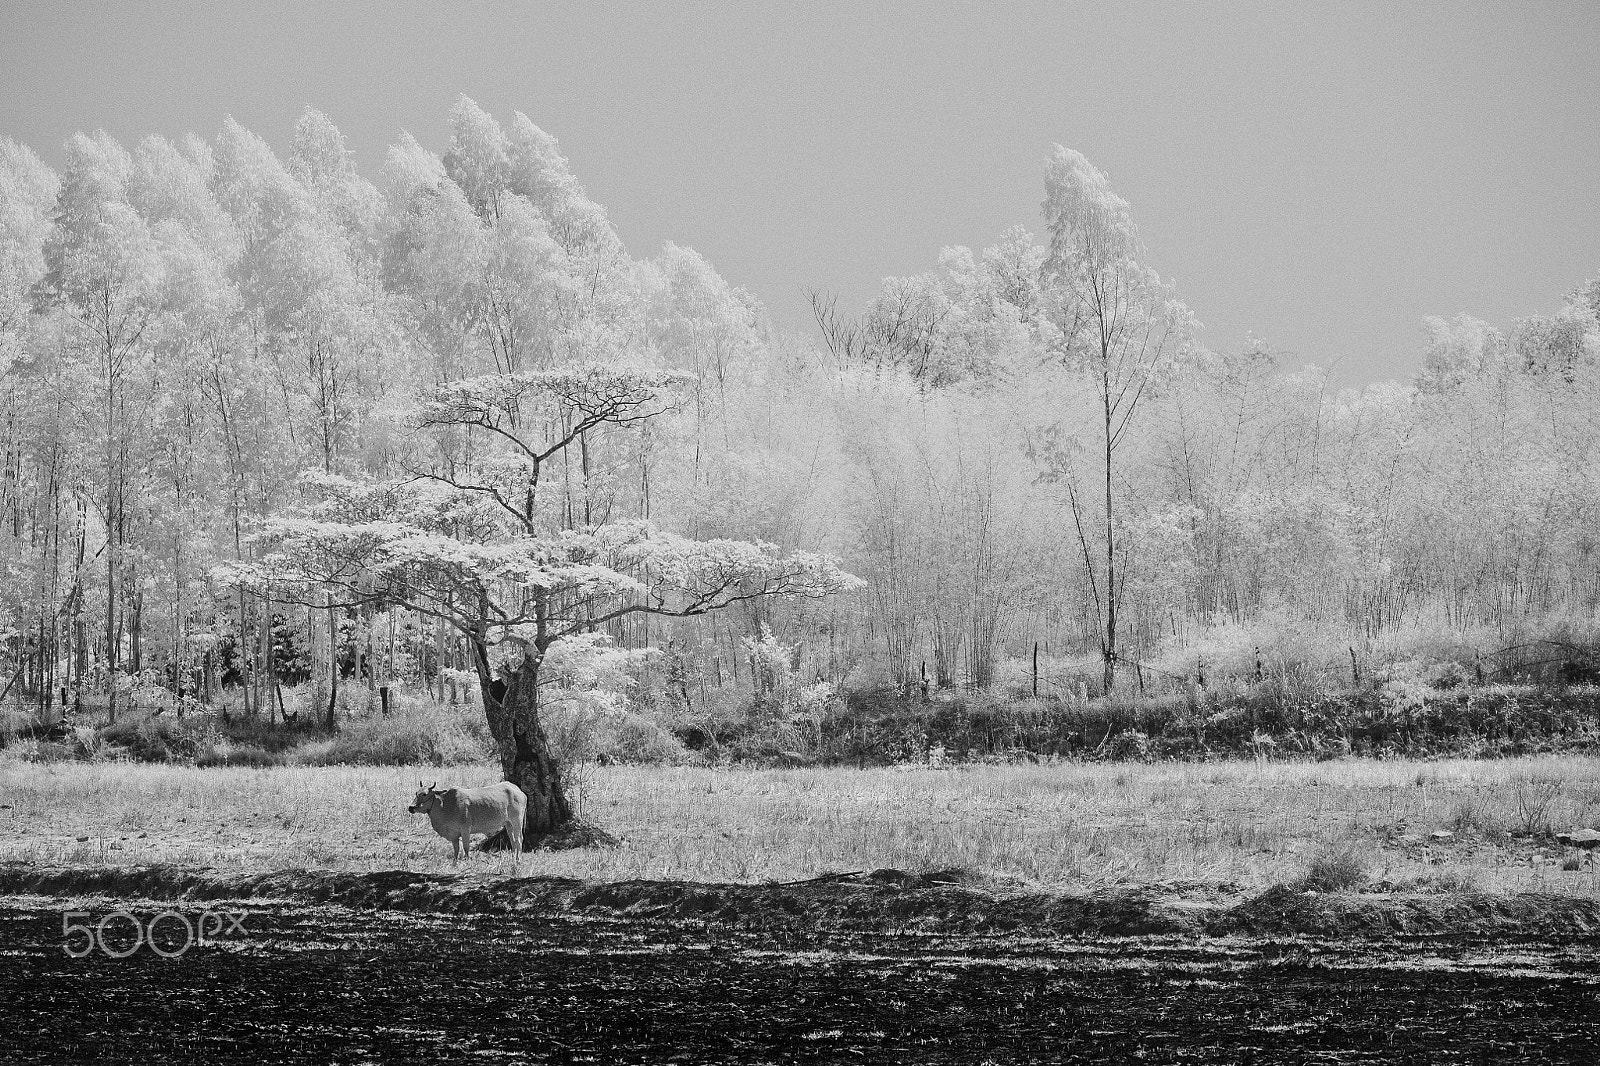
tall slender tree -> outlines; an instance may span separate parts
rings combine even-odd
[[[1128,547],[1119,541],[1117,457],[1144,399],[1175,366],[1190,345],[1191,315],[1154,271],[1140,262],[1143,251],[1126,201],[1112,192],[1106,178],[1078,153],[1057,145],[1046,169],[1046,197],[1042,207],[1051,242],[1042,269],[1042,286],[1057,357],[1087,378],[1097,400],[1096,452],[1099,460],[1100,538],[1092,529],[1096,508],[1080,481],[1071,449],[1053,449],[1049,460],[1066,489],[1099,629],[1105,691],[1114,689],[1118,650],[1118,611],[1127,585],[1120,567]]]

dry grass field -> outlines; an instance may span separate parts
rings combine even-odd
[[[642,878],[748,882],[801,879],[832,871],[962,869],[1055,892],[1147,886],[1165,891],[1250,892],[1303,876],[1319,856],[1335,855],[1366,873],[1368,887],[1401,891],[1534,891],[1598,895],[1600,873],[1586,854],[1561,848],[1548,833],[1600,822],[1600,758],[1536,757],[1496,761],[1025,765],[936,769],[716,770],[697,768],[583,767],[571,783],[580,812],[626,838],[620,850],[530,854],[516,872],[606,880]],[[0,862],[50,866],[180,865],[226,873],[304,867],[349,871],[450,869],[449,847],[407,810],[418,771],[404,768],[197,768],[131,763],[38,763],[0,757]],[[513,874],[508,855],[474,855],[460,870],[486,878]],[[496,776],[489,766],[427,772],[450,783],[482,784]]]

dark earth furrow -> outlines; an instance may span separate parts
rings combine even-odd
[[[712,923],[518,914],[461,916],[370,912],[350,908],[242,904],[244,930],[168,961],[142,947],[127,959],[68,958],[62,949],[62,904],[34,898],[0,907],[0,1008],[5,1062],[624,1062],[784,1063],[845,1062],[1451,1063],[1460,1062],[1592,1063],[1600,1061],[1600,969],[1595,948],[1526,943],[1508,947],[1412,940],[1374,944],[1198,938],[1022,939],[1012,937],[741,929]],[[144,922],[168,908],[199,916],[200,906],[83,901],[94,921],[121,905]],[[129,946],[130,929],[112,947]]]

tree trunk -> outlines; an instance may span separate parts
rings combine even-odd
[[[143,607],[142,592],[136,581],[128,614],[131,615],[129,669],[130,674],[137,676],[143,670],[142,645],[142,617]]]
[[[273,623],[273,606],[269,591],[262,604],[262,624],[259,636],[259,652],[261,665],[257,707],[266,706],[270,724],[277,724],[277,713],[274,707],[273,695],[277,681],[273,649],[272,629]]]
[[[1112,427],[1113,403],[1108,369],[1110,358],[1109,350],[1102,339],[1102,395],[1104,402],[1105,428],[1105,473],[1106,589],[1105,635],[1103,646],[1104,670],[1103,682],[1104,696],[1111,697],[1115,686],[1115,669],[1117,657],[1116,635],[1117,582],[1113,514],[1113,460],[1114,440]]]
[[[251,715],[251,688],[252,680],[249,668],[250,646],[247,622],[245,593],[242,585],[238,591],[239,622],[237,639],[235,643],[240,678],[239,685],[243,706],[243,712],[247,717]]]
[[[435,645],[433,661],[434,678],[437,682],[438,693],[436,699],[443,704],[445,698],[444,670],[446,667],[446,634],[443,620],[439,619],[436,623],[435,634]],[[453,683],[451,689],[451,703],[455,703]]]
[[[485,643],[473,637],[472,647],[488,724],[499,751],[504,779],[516,785],[527,796],[527,810],[524,828],[524,847],[528,847],[538,838],[566,828],[574,819],[564,791],[560,771],[551,751],[538,712],[538,658],[531,652],[522,665],[505,679],[494,677],[489,668]]]
[[[116,724],[116,715],[117,630],[115,624],[116,576],[114,547],[108,550],[105,634],[106,638],[107,723]],[[108,522],[108,539],[113,535]]]
[[[333,597],[329,594],[329,605],[327,609],[329,633],[329,678],[328,701],[326,709],[326,727],[330,733],[337,730],[337,720],[336,716],[338,687],[341,669],[339,651],[337,615],[331,601]]]

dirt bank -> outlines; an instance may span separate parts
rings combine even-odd
[[[1600,933],[1600,899],[1536,894],[1315,893],[1281,885],[1248,897],[1205,883],[1157,884],[1138,890],[1076,895],[1035,892],[1014,883],[978,877],[958,870],[924,873],[884,870],[836,874],[793,883],[742,884],[644,880],[597,882],[547,877],[489,880],[408,872],[351,873],[299,870],[228,876],[174,867],[43,868],[6,864],[0,867],[0,896],[99,897],[161,901],[255,900],[433,914],[529,914],[684,920],[755,928],[1087,937],[1159,935],[1356,938],[1441,937],[1564,942]]]

